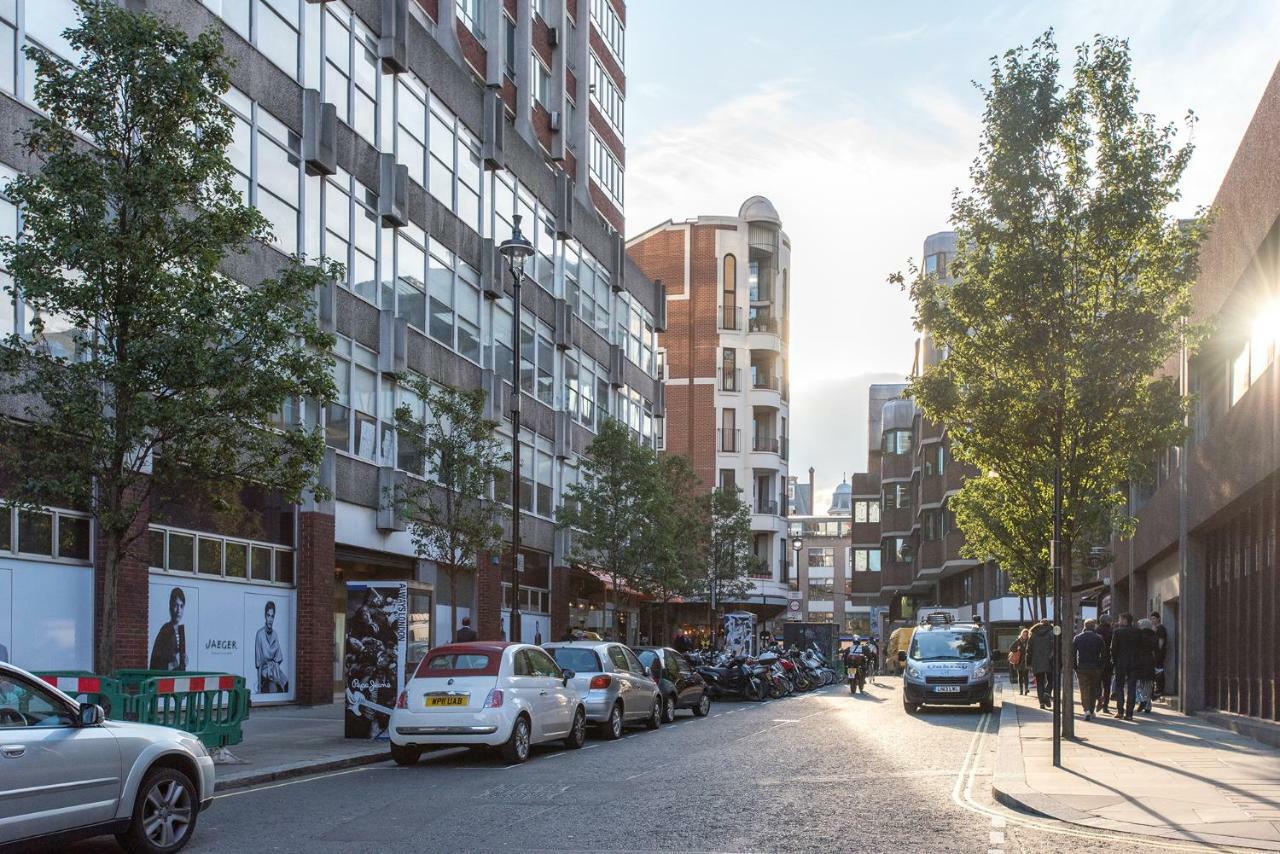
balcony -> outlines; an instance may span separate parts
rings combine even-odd
[[[882,483],[892,480],[903,480],[911,478],[913,469],[914,461],[910,454],[884,454],[881,458],[881,465],[880,478]]]
[[[779,505],[778,501],[769,499],[761,499],[756,502],[755,513],[763,515],[779,515]]]
[[[759,313],[749,318],[748,325],[748,332],[754,332],[778,334],[780,327],[779,319],[770,313],[764,313]]]
[[[722,306],[719,319],[719,330],[738,331],[743,330],[743,312],[740,307],[730,306]]]
[[[784,436],[780,440],[780,455],[783,460],[789,460],[789,441],[788,437]]]
[[[777,391],[781,390],[781,378],[767,373],[757,371],[753,368],[752,377],[752,385],[753,389],[757,389]]]
[[[742,392],[741,369],[730,369],[722,367],[717,369],[717,384],[720,391],[729,392]]]
[[[719,428],[719,451],[723,453],[738,453],[741,447],[740,430],[733,428]]]
[[[755,435],[753,438],[753,450],[759,452],[780,453],[780,441],[777,437],[769,436]]]
[[[909,507],[904,508],[887,508],[883,510],[880,525],[882,532],[886,534],[893,533],[905,535],[911,531],[914,521],[914,511]]]

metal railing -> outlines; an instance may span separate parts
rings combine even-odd
[[[779,328],[779,323],[778,318],[768,313],[753,315],[749,320],[749,332],[761,332],[778,334]]]
[[[742,308],[735,306],[722,306],[721,309],[719,328],[723,330],[740,330],[743,328],[742,319]]]
[[[780,448],[779,438],[772,436],[767,436],[755,435],[753,438],[753,450],[763,452],[778,453]]]
[[[777,500],[758,500],[756,506],[756,513],[766,515],[779,515],[778,504]]]
[[[752,377],[752,387],[755,389],[765,389],[777,391],[781,389],[781,381],[780,377],[753,370]]]
[[[742,390],[741,379],[741,369],[727,369],[723,367],[717,369],[719,390],[727,392],[738,392]]]
[[[741,430],[733,428],[719,428],[719,451],[725,453],[737,453],[741,445],[740,438]]]

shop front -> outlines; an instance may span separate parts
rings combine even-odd
[[[335,548],[335,566],[333,592],[334,626],[334,694],[345,694],[347,680],[348,628],[350,613],[349,588],[353,582],[377,589],[379,584],[404,583],[408,585],[407,601],[405,669],[411,672],[437,639],[431,634],[435,622],[434,603],[434,584],[419,578],[419,560],[410,556],[340,545]]]

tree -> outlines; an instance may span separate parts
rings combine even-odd
[[[248,287],[221,272],[229,254],[270,241],[265,217],[243,203],[225,150],[232,140],[232,116],[219,97],[228,87],[228,67],[218,35],[209,31],[192,39],[146,15],[128,13],[115,4],[78,0],[80,23],[65,34],[81,62],[72,67],[33,47],[26,48],[36,73],[35,97],[44,115],[33,119],[24,146],[43,168],[13,180],[5,191],[22,209],[22,238],[0,240],[0,252],[31,318],[30,328],[9,336],[0,352],[7,414],[16,418],[0,425],[0,443],[15,502],[89,508],[96,520],[103,549],[103,592],[98,620],[97,666],[105,670],[116,665],[116,603],[121,559],[146,526],[136,524],[157,478],[168,473],[210,494],[251,481],[295,501],[312,482],[324,450],[318,426],[278,429],[287,399],[333,398],[329,369],[332,340],[311,321],[313,289],[339,269],[291,261],[274,277]]]
[[[399,451],[409,470],[428,474],[425,479],[409,478],[397,486],[390,498],[406,519],[418,557],[433,561],[447,576],[450,595],[450,639],[457,633],[457,574],[480,553],[497,550],[502,542],[501,507],[489,497],[490,486],[504,477],[511,456],[503,451],[495,432],[498,424],[483,417],[484,395],[482,390],[461,391],[447,386],[434,386],[423,377],[401,380],[423,405],[419,412],[404,404],[395,411]]]
[[[685,455],[667,454],[656,459],[658,488],[651,491],[651,505],[646,515],[651,520],[652,540],[649,562],[641,585],[660,602],[662,618],[660,639],[670,638],[669,606],[672,599],[700,590],[697,579],[703,577],[710,528],[707,503],[699,493],[700,481]]]
[[[649,514],[657,487],[657,459],[653,451],[634,442],[627,427],[616,420],[606,419],[581,460],[580,481],[569,486],[565,503],[558,515],[558,524],[575,529],[570,560],[600,568],[610,577],[614,593],[613,629],[620,636],[617,608],[622,583],[637,584],[651,560],[653,522]]]
[[[709,540],[704,573],[700,580],[700,587],[707,595],[709,621],[714,639],[718,608],[723,601],[744,598],[753,590],[749,575],[759,562],[753,551],[750,507],[740,497],[741,489],[715,488],[705,499],[710,523]]]
[[[948,355],[915,379],[909,390],[928,417],[947,425],[956,457],[999,480],[982,477],[967,480],[958,503],[967,507],[960,519],[967,538],[1015,553],[1013,570],[1025,573],[1042,565],[1052,512],[1054,471],[1061,471],[1061,550],[1065,577],[1070,580],[1073,555],[1124,517],[1121,485],[1160,451],[1182,438],[1186,401],[1160,368],[1181,344],[1204,218],[1180,223],[1168,215],[1192,149],[1177,142],[1177,130],[1138,110],[1127,42],[1101,36],[1078,48],[1070,82],[1060,85],[1058,52],[1051,32],[991,62],[991,82],[984,90],[984,126],[968,192],[955,195],[952,218],[958,242],[954,285],[920,273],[910,283],[917,323]]]

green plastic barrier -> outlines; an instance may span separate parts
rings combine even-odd
[[[87,671],[41,671],[34,674],[41,679],[82,702],[94,703],[102,707],[107,718],[115,720],[133,720],[132,699],[124,689],[119,678],[100,676]]]
[[[243,677],[225,673],[124,670],[116,674],[125,691],[131,693],[131,708],[138,722],[174,727],[196,735],[207,748],[214,749],[240,743],[243,739],[242,724],[249,714],[249,693]]]

